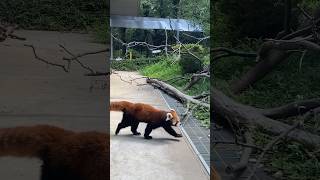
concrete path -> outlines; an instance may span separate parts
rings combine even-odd
[[[122,117],[122,112],[110,112],[111,152],[111,180],[197,180],[208,180],[209,178],[202,165],[194,153],[186,138],[182,138],[178,139],[173,137],[168,134],[161,128],[154,130],[151,134],[154,138],[151,140],[146,140],[141,136],[133,136],[129,128],[122,129],[117,137],[114,134],[115,130]],[[134,102],[142,102],[147,103],[162,109],[168,109],[168,108],[163,98],[160,94],[159,91],[150,86],[135,86],[135,83],[131,84],[123,81],[138,77],[140,76],[136,73],[128,72],[117,72],[120,74],[113,74],[110,78],[110,94],[111,101],[120,100],[126,100]],[[140,123],[138,130],[143,134],[146,125],[144,123]],[[139,83],[144,83],[142,79],[135,81]],[[119,75],[120,75],[123,80],[120,79]]]
[[[82,75],[87,72],[78,65],[71,65],[71,73],[66,73],[61,69],[47,65],[35,59],[31,49],[22,45],[25,44],[33,44],[36,48],[38,55],[43,58],[58,63],[64,63],[61,58],[66,55],[58,45],[62,44],[74,54],[101,49],[107,47],[102,44],[93,43],[90,35],[82,34],[53,32],[45,31],[16,31],[16,34],[27,38],[27,41],[21,41],[9,39],[0,43],[0,127],[10,127],[26,125],[43,124],[49,124],[58,126],[73,130],[80,131],[96,130],[104,132],[108,129],[107,124],[108,114],[106,108],[108,100],[109,89],[107,84],[105,89],[100,87],[107,82],[105,78],[99,77],[86,77]],[[0,171],[1,179],[20,180],[35,180],[39,179],[40,165],[41,162],[37,159],[2,157],[0,160]],[[102,71],[106,70],[107,63],[106,62],[108,55],[103,54],[84,57],[82,61],[87,63],[91,66]],[[91,84],[93,87],[92,91],[88,91]]]

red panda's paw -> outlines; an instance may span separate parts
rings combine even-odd
[[[152,136],[144,136],[144,138],[149,140],[152,139]]]
[[[183,137],[182,134],[178,134],[174,137]]]
[[[138,136],[142,134],[139,132],[134,132],[133,135]]]

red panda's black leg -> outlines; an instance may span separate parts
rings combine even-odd
[[[176,132],[171,126],[171,122],[165,122],[162,126],[165,130],[167,132],[171,135],[175,137],[182,137],[182,135],[177,133]]]
[[[119,131],[123,128],[125,128],[129,126],[127,123],[121,122],[120,122],[117,127],[115,134],[118,135]]]
[[[135,135],[141,135],[141,133],[137,131],[137,130],[139,123],[138,121],[133,121],[131,126],[131,130],[134,136]]]
[[[117,135],[122,128],[126,128],[127,127],[132,125],[130,124],[132,124],[130,119],[133,117],[131,116],[126,112],[124,112],[123,115],[121,122],[118,124],[115,134]]]
[[[145,131],[144,138],[147,139],[152,139],[152,136],[150,136],[151,131],[152,133],[153,127],[151,123],[148,123],[146,128]]]

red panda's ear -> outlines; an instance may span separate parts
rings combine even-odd
[[[175,112],[175,110],[174,109],[170,109],[171,112]]]

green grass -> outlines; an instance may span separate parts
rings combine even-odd
[[[114,61],[116,60],[111,61],[111,68],[116,70],[123,71],[138,71],[143,68],[152,64],[159,62],[162,59],[160,58],[140,58],[138,59],[128,60]]]

